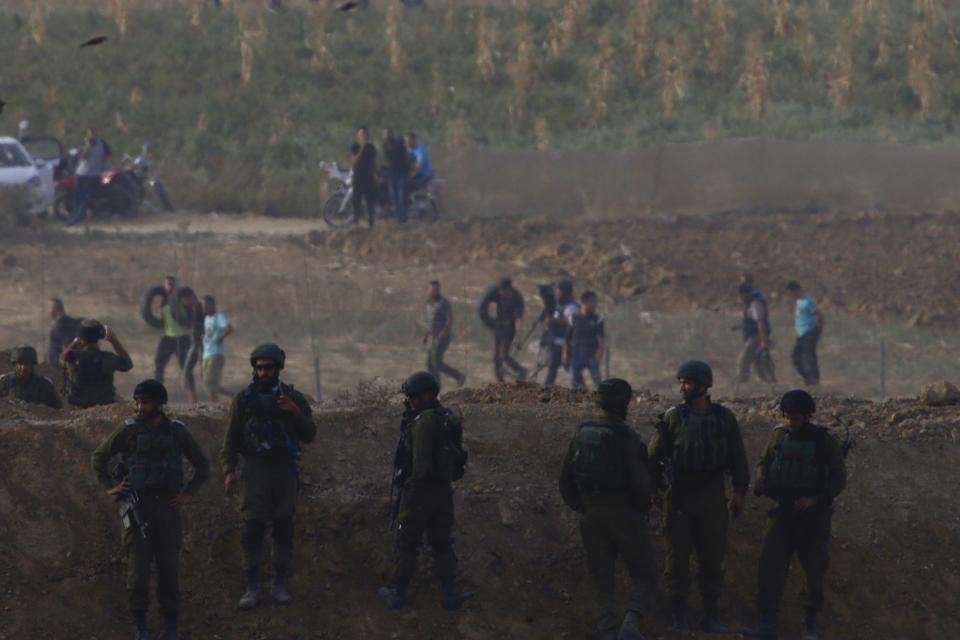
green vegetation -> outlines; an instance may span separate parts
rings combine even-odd
[[[120,17],[75,8],[0,14],[0,95],[9,103],[0,125],[9,134],[19,119],[28,117],[35,132],[48,131],[76,144],[85,125],[97,124],[118,152],[136,150],[145,139],[153,143],[160,170],[179,205],[206,210],[256,210],[276,215],[315,211],[323,189],[317,161],[344,158],[356,124],[416,129],[435,147],[467,145],[491,147],[624,150],[657,143],[759,135],[792,139],[845,138],[908,142],[955,141],[960,107],[960,43],[954,25],[960,24],[960,7],[935,0],[778,0],[770,2],[719,0],[666,1],[568,0],[545,3],[502,3],[482,9],[475,4],[431,2],[429,9],[355,11],[348,15],[319,8],[264,12],[265,2],[237,2],[217,11],[206,1],[157,10],[134,8]],[[76,44],[99,32],[112,38],[101,47],[79,50]]]

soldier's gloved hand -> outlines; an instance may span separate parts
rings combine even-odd
[[[278,405],[281,411],[288,413],[295,417],[300,417],[301,413],[300,407],[288,396],[283,396],[278,399]]]
[[[225,491],[228,496],[232,496],[235,492],[237,487],[237,478],[235,472],[230,472],[225,475],[224,480],[224,485]]]

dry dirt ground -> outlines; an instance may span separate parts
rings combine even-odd
[[[136,313],[142,293],[170,272],[201,293],[214,293],[238,330],[228,341],[227,388],[237,388],[248,379],[243,355],[266,338],[282,342],[290,354],[289,380],[316,395],[315,361],[323,397],[376,377],[398,380],[423,362],[419,322],[426,281],[439,278],[458,313],[449,361],[468,372],[471,386],[492,381],[489,336],[477,322],[473,308],[485,288],[503,274],[512,275],[528,299],[528,321],[540,311],[534,285],[573,276],[579,290],[598,290],[613,346],[611,370],[661,392],[672,386],[671,373],[677,362],[693,355],[713,361],[721,390],[732,390],[738,335],[729,331],[740,310],[734,289],[742,272],[751,271],[768,295],[775,318],[775,354],[783,386],[798,383],[790,368],[791,307],[782,290],[789,279],[799,279],[818,300],[828,322],[822,349],[825,388],[830,393],[880,397],[879,346],[886,340],[886,395],[912,394],[930,379],[957,377],[960,228],[957,215],[897,215],[865,214],[845,216],[835,214],[645,218],[622,221],[496,219],[442,222],[427,228],[383,223],[374,230],[326,231],[315,221],[180,215],[121,224],[97,224],[69,235],[39,231],[0,246],[0,347],[26,341],[42,346],[48,325],[46,297],[62,295],[71,314],[109,321],[134,355],[135,372],[117,379],[121,392],[127,394],[137,380],[152,374],[152,355],[159,333],[146,327]],[[536,355],[522,353],[529,365]]]
[[[463,586],[477,593],[460,614],[442,613],[426,559],[409,611],[385,612],[373,593],[389,571],[393,538],[387,528],[388,480],[399,406],[385,389],[368,385],[343,398],[313,405],[320,430],[317,442],[306,451],[297,532],[297,572],[292,585],[297,601],[289,608],[266,606],[243,615],[234,609],[240,590],[238,515],[216,480],[204,488],[186,515],[183,567],[184,637],[192,640],[387,639],[589,638],[594,604],[574,516],[561,502],[556,485],[562,455],[575,425],[591,413],[588,394],[516,384],[452,392],[445,400],[465,412],[471,465],[456,494],[457,542]],[[824,400],[820,414],[826,424],[849,423],[859,442],[849,459],[850,486],[837,502],[823,637],[851,640],[949,639],[960,637],[957,596],[960,585],[960,527],[953,489],[960,480],[957,440],[960,411],[955,408],[926,409],[909,400],[876,404],[852,400]],[[122,638],[127,630],[123,569],[116,512],[94,481],[88,457],[98,441],[133,409],[129,402],[103,410],[60,412],[0,402],[0,545],[0,606],[4,619],[0,637],[45,640]],[[735,624],[752,620],[757,553],[767,500],[751,497],[745,515],[732,526],[723,617]],[[741,419],[750,457],[755,460],[774,420],[768,399],[728,403]],[[222,411],[173,406],[170,413],[188,421],[207,453],[215,456],[225,425]],[[635,403],[631,416],[646,441],[654,418],[671,400],[644,392]],[[786,639],[798,635],[801,577],[794,566],[785,600],[783,619]],[[650,638],[695,638],[696,634],[670,635],[656,607],[649,621]],[[662,539],[654,538],[661,558]]]
[[[615,347],[610,370],[645,389],[633,417],[647,440],[652,417],[670,405],[676,362],[703,355],[717,365],[718,392],[741,416],[751,456],[755,458],[772,423],[773,389],[740,389],[756,399],[732,398],[732,362],[738,339],[728,330],[738,313],[734,289],[741,271],[752,271],[770,295],[777,318],[782,386],[789,384],[789,308],[780,291],[788,279],[798,278],[817,296],[829,318],[821,417],[831,427],[848,422],[861,441],[850,460],[851,486],[838,503],[824,637],[851,639],[960,638],[958,528],[954,489],[960,480],[960,410],[926,408],[907,398],[878,403],[849,397],[879,396],[872,382],[875,334],[887,336],[887,357],[902,379],[887,381],[888,394],[911,395],[926,381],[957,377],[958,224],[955,216],[820,215],[590,221],[517,220],[447,221],[428,228],[381,224],[377,229],[330,232],[309,221],[178,216],[124,225],[96,225],[71,235],[37,231],[0,246],[0,348],[29,340],[41,347],[48,324],[45,298],[60,294],[72,314],[109,321],[134,355],[135,372],[117,377],[122,399],[137,381],[152,374],[152,353],[157,337],[136,315],[141,294],[170,272],[202,293],[215,293],[238,328],[228,344],[227,386],[237,390],[250,376],[244,354],[266,338],[282,342],[290,354],[285,378],[315,396],[314,355],[319,366],[322,400],[315,405],[321,435],[305,456],[294,607],[239,615],[233,607],[240,590],[238,517],[215,480],[187,515],[184,569],[185,634],[190,640],[312,638],[588,638],[592,601],[574,516],[563,507],[555,487],[560,459],[574,425],[590,412],[586,394],[534,386],[490,386],[489,339],[471,312],[483,289],[503,274],[513,274],[535,314],[534,285],[566,275],[601,293]],[[94,483],[88,457],[98,441],[133,410],[129,401],[104,410],[59,412],[0,402],[0,568],[0,639],[121,638],[126,628],[123,570],[115,511]],[[461,615],[442,614],[431,579],[419,580],[413,609],[397,615],[382,611],[372,594],[387,574],[392,543],[386,522],[388,468],[396,434],[398,380],[422,364],[418,322],[425,282],[441,279],[458,312],[456,341],[448,359],[470,373],[469,388],[447,394],[467,415],[472,466],[457,491],[458,537],[464,584],[478,594]],[[733,526],[724,613],[732,623],[751,620],[757,553],[765,501],[752,498],[747,514]],[[168,378],[176,402],[171,411],[189,422],[210,456],[216,456],[224,428],[223,405],[185,406],[170,368]],[[797,627],[799,579],[793,574],[783,621],[791,635]],[[663,619],[653,616],[650,636],[664,637]],[[861,329],[869,342],[847,344]]]

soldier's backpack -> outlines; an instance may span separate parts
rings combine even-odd
[[[463,478],[469,455],[463,444],[463,419],[461,414],[444,408],[444,416],[443,429],[446,436],[446,444],[442,450],[440,464],[443,476],[449,474],[451,481],[457,481]]]
[[[577,485],[584,491],[616,491],[627,487],[627,473],[625,464],[622,434],[629,428],[624,425],[614,425],[592,422],[588,422],[579,426],[575,440],[574,467],[574,474]]]

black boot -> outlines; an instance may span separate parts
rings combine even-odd
[[[685,600],[681,598],[676,598],[671,601],[670,612],[670,629],[676,631],[684,631],[688,629],[687,613]]]
[[[802,640],[819,640],[819,635],[816,622],[817,612],[808,610],[805,615],[802,630]]]
[[[134,640],[150,640],[150,637],[147,624],[147,616],[146,612],[133,612],[134,632]]]
[[[777,629],[776,616],[769,614],[762,614],[758,625],[741,630],[741,634],[746,638],[755,638],[761,640],[777,640]]]
[[[246,611],[254,608],[258,605],[260,594],[259,570],[251,570],[246,573],[246,589],[238,603],[238,609]]]
[[[175,615],[171,615],[167,616],[164,616],[164,625],[162,634],[158,640],[179,640],[178,629],[178,617]]]
[[[724,634],[729,633],[729,629],[719,621],[719,609],[717,601],[704,601],[704,611],[700,626],[701,631],[710,634]]]

